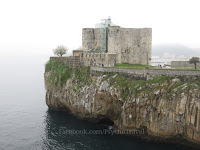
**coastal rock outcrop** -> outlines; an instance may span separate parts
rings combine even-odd
[[[96,76],[91,76],[88,71],[80,70],[73,71],[71,68],[64,69],[65,73],[70,72],[70,76],[66,75],[64,80],[63,75],[65,74],[57,74],[55,69],[49,68],[51,69],[46,69],[45,75],[46,99],[46,103],[49,108],[56,110],[70,110],[75,115],[82,118],[94,121],[98,121],[102,119],[108,118],[113,121],[115,126],[121,130],[125,130],[127,129],[132,130],[144,128],[148,135],[163,137],[172,137],[179,136],[195,143],[200,143],[200,82],[197,78],[189,79],[178,77],[167,77],[163,76],[147,81],[131,81],[116,73],[112,73]]]

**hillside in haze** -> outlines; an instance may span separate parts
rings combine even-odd
[[[167,44],[169,45],[165,44],[167,45],[153,45],[152,48],[152,56],[158,56],[163,57],[164,55],[175,56],[180,56],[184,55],[186,57],[200,56],[200,48],[196,48],[194,49],[183,45],[177,44]]]

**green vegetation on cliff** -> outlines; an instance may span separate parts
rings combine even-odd
[[[52,61],[51,60],[47,62],[45,66],[45,72],[49,72],[50,74],[48,81],[53,85],[58,85],[63,86],[63,84],[67,82],[67,80],[73,77],[75,78],[73,79],[80,83],[80,87],[81,86],[85,84],[89,84],[91,83],[90,72],[90,68],[88,67],[82,67],[79,69],[73,69],[72,67],[68,67],[61,63],[62,62],[58,62]]]
[[[111,86],[116,88],[121,91],[120,92],[120,97],[121,97],[123,101],[129,100],[131,98],[130,97],[134,96],[135,98],[143,96],[144,94],[148,94],[150,98],[154,99],[155,98],[157,94],[154,93],[158,93],[162,91],[162,98],[167,99],[168,99],[173,96],[170,95],[177,93],[180,94],[184,92],[190,92],[188,91],[195,88],[200,90],[200,82],[198,78],[196,77],[190,78],[180,77],[160,76],[151,80],[145,81],[146,80],[141,80],[133,81],[123,76],[118,73],[104,73],[102,80],[101,78],[101,83],[104,81],[108,82],[110,87]],[[50,61],[46,64],[45,69],[45,73],[49,72],[48,82],[54,86],[62,86],[66,83],[68,79],[72,79],[72,81],[76,86],[75,85],[76,89],[77,90],[87,85],[91,85],[91,83],[97,82],[95,78],[90,76],[90,67],[81,67],[78,69],[73,69],[62,64],[63,63],[52,61]]]
[[[181,77],[177,77],[165,76],[163,75],[155,78],[151,80],[142,80],[132,81],[121,75],[117,73],[107,73],[104,80],[110,80],[110,85],[121,89],[120,94],[123,101],[124,101],[128,100],[133,94],[137,99],[137,97],[142,96],[145,94],[148,94],[150,98],[155,98],[156,94],[155,93],[162,91],[162,96],[165,100],[170,98],[172,94],[180,94],[184,92],[187,93],[191,90],[196,89],[200,90],[200,82],[198,78],[198,77],[189,78]]]
[[[162,76],[155,78],[152,80],[144,81],[146,80],[140,80],[134,81],[130,80],[123,76],[117,73],[109,73],[105,78],[110,80],[110,85],[115,86],[113,87],[118,87],[122,90],[120,92],[122,100],[124,101],[128,99],[131,95],[135,95],[135,97],[137,97],[141,94],[148,94],[155,90],[157,90],[161,88],[163,84],[167,84],[172,78],[173,77],[163,76]]]

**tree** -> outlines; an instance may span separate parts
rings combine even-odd
[[[189,61],[190,64],[194,64],[195,65],[195,69],[197,69],[196,65],[198,65],[196,64],[200,62],[199,59],[199,57],[192,57]]]
[[[60,56],[61,57],[68,52],[68,48],[67,48],[62,45],[61,46],[57,46],[57,48],[53,50],[54,54]]]

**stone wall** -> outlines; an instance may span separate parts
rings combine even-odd
[[[115,65],[116,61],[116,54],[100,53],[84,53],[80,55],[81,59],[81,66],[93,66],[91,69],[92,73],[95,74],[95,72],[117,72],[128,77],[129,78],[141,78],[141,79],[145,78],[149,78],[158,76],[162,75],[173,76],[200,76],[200,70],[188,70],[168,69],[143,69],[123,68],[111,68]],[[73,56],[69,56],[67,57],[50,57],[50,60],[54,61],[61,62],[67,66],[72,66],[73,64]],[[99,67],[101,63],[102,64],[108,68]],[[134,77],[132,76],[133,74],[134,76]]]
[[[91,72],[92,74],[96,74],[98,72],[117,72],[126,77],[130,79],[136,79],[138,78],[148,80],[161,75],[172,76],[200,76],[200,70],[182,70],[164,69],[138,69],[120,68],[109,68],[95,67],[91,67]]]
[[[82,49],[85,50],[90,50],[99,48],[101,44],[101,35],[100,28],[84,28],[82,31]]]
[[[121,28],[118,26],[110,26],[112,27],[108,27],[107,32],[108,34],[107,53],[116,54],[116,63],[121,64],[119,63],[140,64],[146,65],[147,64],[151,64],[151,60],[152,46],[152,29],[150,28]],[[101,43],[101,35],[100,28],[84,28],[82,31],[82,44],[83,50],[92,50],[97,49],[100,47]]]
[[[52,61],[55,61],[60,62],[67,66],[72,66],[73,64],[73,56],[69,56],[65,57],[50,57],[51,62]]]
[[[106,67],[113,67],[116,63],[116,54],[100,53],[83,53],[79,55],[80,59],[80,65],[83,66],[100,66],[100,64],[103,64],[105,68]],[[73,56],[69,56],[67,57],[50,57],[50,60],[54,61],[61,62],[65,65],[67,66],[71,66],[72,68],[73,64]]]
[[[152,48],[152,30],[149,28],[138,29],[134,28],[125,28],[115,27],[112,27],[108,28],[108,53],[116,53],[117,55],[117,63],[121,63],[138,64],[151,64],[151,59],[150,61],[152,51],[151,46]],[[146,61],[148,60],[149,62]]]
[[[113,53],[117,54],[116,57],[117,55],[116,59],[118,64],[122,62],[121,53],[122,53],[121,48],[121,42],[122,42],[121,40],[120,27],[110,27],[108,30],[108,53]]]
[[[189,61],[172,61],[171,63],[171,67],[174,68],[194,68],[194,64],[190,64]],[[198,62],[197,67],[200,67],[200,63],[199,64]]]
[[[100,66],[100,64],[102,64],[106,67],[113,67],[116,63],[116,54],[99,53],[83,53],[81,57],[81,62],[82,66]]]

